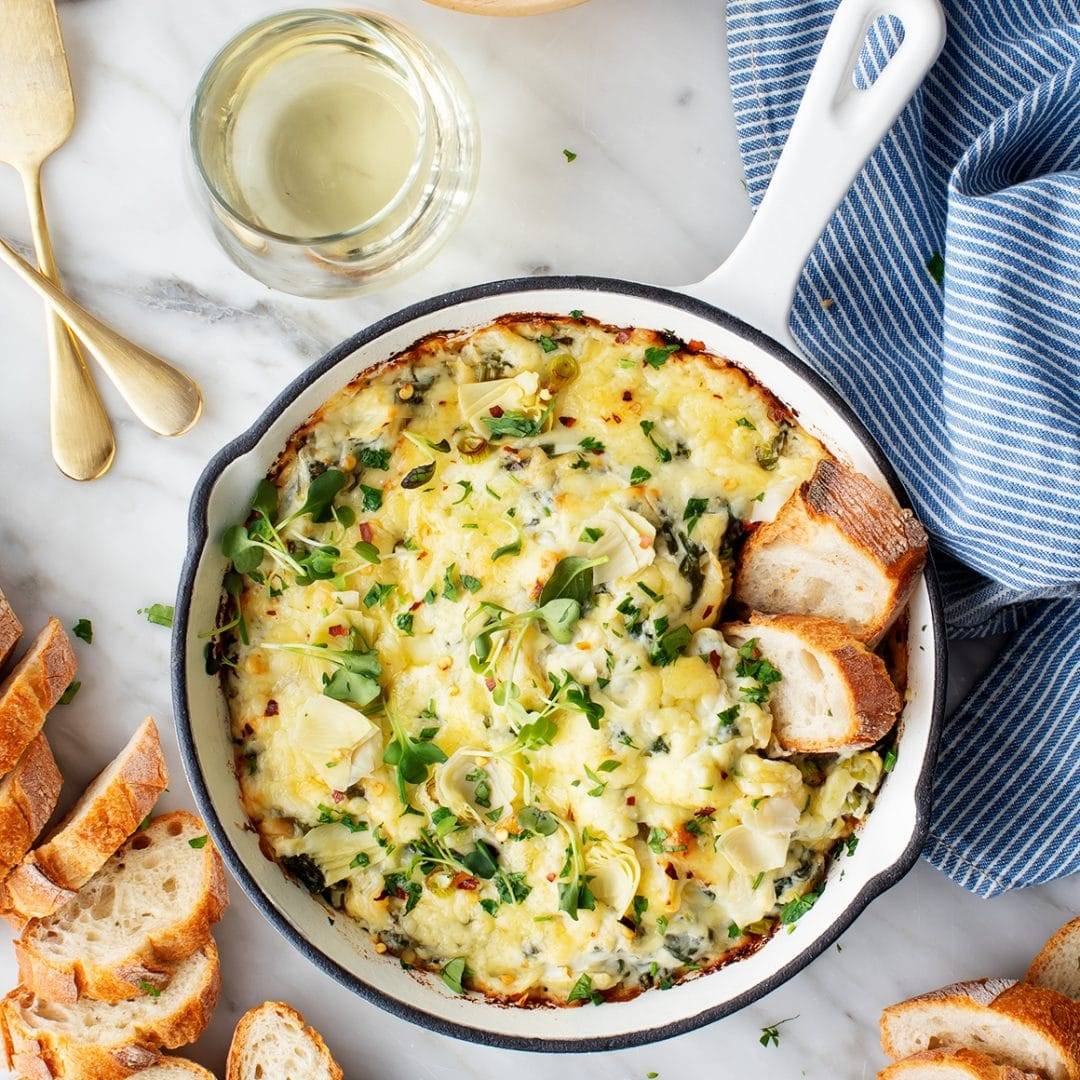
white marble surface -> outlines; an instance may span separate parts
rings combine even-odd
[[[0,506],[0,580],[30,626],[55,611],[69,627],[80,616],[94,620],[94,645],[77,644],[83,687],[75,703],[57,710],[47,727],[66,778],[66,802],[115,751],[143,714],[161,719],[174,779],[162,806],[192,806],[172,736],[167,669],[169,634],[135,614],[138,607],[172,598],[185,543],[187,494],[208,456],[252,420],[282,385],[329,346],[377,317],[416,299],[475,281],[529,273],[588,272],[668,283],[697,280],[717,265],[749,220],[728,105],[720,0],[598,0],[562,14],[523,21],[475,20],[409,0],[381,0],[381,6],[447,47],[475,92],[485,142],[480,191],[467,222],[432,266],[385,294],[350,301],[305,302],[271,292],[234,269],[196,222],[181,183],[181,123],[189,95],[209,55],[240,26],[278,7],[264,0],[73,0],[60,6],[80,115],[74,137],[47,166],[46,184],[58,257],[72,294],[126,333],[186,367],[206,388],[207,412],[195,431],[179,441],[161,440],[138,427],[109,386],[103,387],[120,440],[117,462],[105,480],[81,487],[59,476],[48,455],[43,328],[39,305],[15,278],[0,272],[0,447],[4,481]],[[289,1000],[323,1031],[351,1080],[518,1076],[532,1080],[585,1076],[599,1080],[638,1080],[652,1071],[663,1077],[865,1079],[880,1065],[874,1021],[884,1003],[960,977],[1019,973],[1045,936],[1080,906],[1078,880],[985,902],[972,898],[922,863],[901,884],[874,903],[837,946],[781,989],[741,1014],[675,1041],[631,1051],[566,1059],[485,1049],[429,1034],[350,996],[300,958],[260,918],[238,889],[218,935],[224,959],[223,997],[212,1026],[191,1054],[220,1072],[231,1026],[242,1011],[268,996]],[[26,222],[15,174],[0,169],[0,234],[25,243]],[[758,1045],[761,1026],[798,1015],[782,1029],[779,1048]],[[0,947],[0,984],[14,984],[12,954]],[[568,166],[562,148],[580,155]]]

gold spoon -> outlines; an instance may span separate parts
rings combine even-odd
[[[202,411],[202,396],[197,384],[186,375],[156,356],[125,338],[92,315],[24,260],[4,242],[0,240],[0,259],[17,272],[76,333],[84,346],[98,362],[140,420],[158,434],[170,436],[182,435],[195,424]]]
[[[41,164],[53,151],[65,142],[74,124],[74,101],[53,0],[4,0],[0,5],[0,161],[7,161],[20,173],[26,193],[36,256],[42,273],[54,282],[59,280],[46,224],[40,181]],[[113,431],[91,375],[77,345],[59,317],[50,311],[47,319],[50,395],[50,424],[52,453],[58,467],[72,479],[87,480],[102,476],[111,465],[116,450]]]

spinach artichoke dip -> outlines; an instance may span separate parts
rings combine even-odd
[[[296,434],[254,497],[249,516],[221,538],[230,567],[207,664],[223,673],[245,807],[268,852],[296,882],[362,924],[381,951],[442,974],[445,984],[521,1004],[600,1002],[663,987],[746,954],[813,905],[826,861],[866,812],[883,771],[879,754],[786,755],[771,738],[770,687],[785,676],[751,641],[733,648],[719,632],[739,538],[776,510],[828,452],[739,367],[661,332],[602,326],[574,311],[569,317],[511,316],[476,331],[436,334],[361,376],[321,407]]]

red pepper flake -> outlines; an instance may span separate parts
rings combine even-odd
[[[493,405],[489,410],[490,415],[496,418],[503,416],[504,411],[501,406],[497,405]]]
[[[621,415],[612,413],[611,419],[617,424],[621,424],[622,420]]]
[[[418,610],[419,608],[423,606],[423,599],[416,601],[410,605],[409,610],[414,611]]]
[[[346,628],[340,624],[329,627],[329,635],[335,637],[345,636],[348,632]]]
[[[479,887],[479,881],[477,878],[459,871],[454,876],[451,882],[454,888],[461,890],[474,891]]]
[[[695,812],[695,817],[706,818],[715,814],[717,808],[710,806],[705,806]]]
[[[553,883],[556,879],[556,874],[552,872],[546,875],[546,880]]]
[[[497,684],[495,679],[489,676],[490,677],[485,678],[485,684],[489,692],[493,692],[495,689]]]
[[[243,732],[245,736],[249,737],[254,734],[254,730],[253,726],[249,723],[245,723],[243,728]]]
[[[707,619],[712,613],[714,609],[714,606],[710,604],[711,605],[707,605],[703,612],[703,618]]]
[[[334,803],[337,804],[345,800],[346,794],[343,790],[332,790],[332,798]]]
[[[625,344],[630,338],[630,332],[626,330],[620,330],[615,337],[615,341],[620,344]]]
[[[367,522],[361,522],[359,526],[359,531],[361,536],[364,541],[369,542],[372,540],[373,532],[371,525]]]
[[[676,870],[672,863],[668,862],[665,867],[664,872],[666,876],[673,880],[678,880],[678,875]]]
[[[577,420],[575,417],[569,416],[559,416],[559,421],[564,427],[571,428],[576,424]]]
[[[709,653],[709,663],[714,672],[718,671],[721,663],[721,656],[716,650]]]
[[[279,706],[277,701],[273,699],[268,699],[265,709],[264,715],[269,716],[274,716],[279,714]]]
[[[686,347],[689,352],[694,353],[700,353],[705,351],[705,346],[703,342],[697,339],[693,339],[688,342]]]
[[[631,390],[624,390],[622,394],[622,400],[627,402],[632,401],[633,398]]]
[[[626,805],[631,806],[636,805],[636,796],[631,795],[626,797]]]

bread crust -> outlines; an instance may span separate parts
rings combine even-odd
[[[1025,977],[1028,982],[1067,994],[1065,989],[1050,982],[1048,978],[1048,970],[1058,959],[1058,954],[1070,948],[1076,955],[1077,963],[1080,963],[1080,915],[1057,930],[1047,941],[1032,962]],[[1076,983],[1080,986],[1080,971],[1076,977]]]
[[[0,774],[5,774],[13,768],[31,741],[41,730],[47,714],[57,703],[74,678],[77,670],[77,661],[69,639],[58,619],[52,616],[0,687]]]
[[[801,752],[825,752],[844,747],[858,748],[873,745],[891,730],[903,704],[883,661],[852,635],[846,626],[828,619],[804,615],[769,615],[753,612],[745,623],[728,623],[720,627],[722,633],[753,638],[757,629],[766,628],[794,635],[812,649],[826,654],[834,661],[843,677],[853,719],[842,741],[793,739],[779,725],[773,732],[782,749]]]
[[[145,1080],[160,1080],[165,1076],[171,1077],[177,1074],[183,1074],[203,1080],[216,1080],[213,1073],[189,1059],[163,1055],[150,1069],[139,1074],[143,1076]]]
[[[0,785],[0,875],[5,875],[22,859],[44,827],[55,808],[62,786],[62,778],[46,737],[40,732],[30,743],[12,770]]]
[[[756,554],[783,539],[798,543],[798,537],[820,527],[839,530],[845,542],[872,562],[891,586],[888,605],[868,625],[848,624],[853,635],[871,645],[877,644],[908,601],[924,567],[928,543],[926,532],[910,510],[899,508],[888,493],[859,472],[829,457],[819,461],[811,478],[797,488],[771,522],[767,522],[754,531],[743,546],[736,571],[734,597],[752,608],[762,608],[762,599],[750,585],[746,572]]]
[[[315,1046],[333,1080],[343,1080],[343,1073],[331,1054],[320,1034],[306,1022],[302,1014],[286,1003],[278,1001],[267,1001],[244,1014],[237,1023],[227,1057],[226,1072],[226,1080],[241,1080],[242,1059],[247,1049],[248,1034],[253,1024],[263,1012],[268,1012],[280,1019],[290,1020],[300,1026],[306,1036]]]
[[[947,1070],[951,1074],[958,1070],[975,1080],[1041,1080],[1034,1074],[1026,1072],[1009,1065],[1001,1065],[985,1054],[963,1047],[940,1047],[919,1052],[892,1064],[878,1073],[878,1080],[902,1080],[912,1068],[941,1066],[943,1073]]]
[[[148,716],[119,756],[120,767],[107,785],[86,804],[87,792],[39,847],[30,852],[4,883],[1,899],[6,907],[25,917],[44,917],[53,913],[93,876],[145,818],[168,783],[168,774],[155,721]]]
[[[211,939],[201,949],[210,961],[202,981],[190,996],[170,1015],[161,1015],[131,1031],[131,1040],[118,1044],[77,1040],[69,1034],[25,1024],[18,1009],[34,1006],[34,995],[24,987],[17,987],[0,1002],[0,1015],[6,1052],[18,1075],[46,1080],[124,1080],[159,1061],[162,1048],[171,1049],[195,1041],[208,1024],[220,992],[220,966],[216,947]]]
[[[210,939],[212,926],[220,920],[229,903],[226,874],[221,857],[210,842],[196,852],[201,862],[202,881],[198,901],[187,911],[177,911],[174,923],[144,940],[132,943],[130,951],[117,966],[103,967],[84,957],[56,958],[42,952],[36,939],[53,931],[51,918],[31,920],[14,946],[22,985],[42,998],[64,1004],[73,1004],[81,996],[112,1003],[140,997],[148,984],[160,990],[166,985],[177,967]],[[206,833],[202,820],[185,810],[161,815],[128,841],[112,858],[122,861],[126,851],[146,838],[172,831]]]
[[[21,623],[1,590],[0,591],[0,669],[2,669],[10,656],[21,636],[23,627]]]

